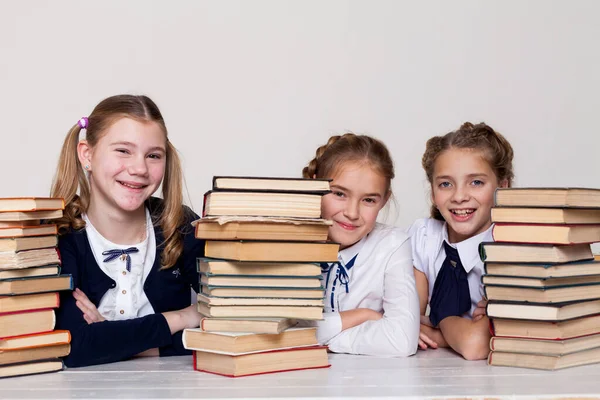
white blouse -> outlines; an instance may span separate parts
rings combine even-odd
[[[435,281],[446,257],[442,242],[447,241],[451,246],[457,248],[462,265],[467,273],[467,277],[471,300],[471,308],[468,314],[470,319],[478,303],[484,296],[483,287],[481,280],[484,271],[479,252],[479,243],[487,241],[493,241],[492,232],[492,227],[481,233],[458,243],[450,243],[448,239],[447,223],[431,218],[418,219],[408,230],[411,237],[414,267],[425,274],[428,280],[430,301]]]
[[[419,330],[419,304],[412,265],[410,240],[405,232],[398,228],[377,223],[370,233],[356,244],[339,252],[338,260],[346,265],[354,256],[358,255],[352,267],[347,270],[348,291],[337,275],[338,264],[331,264],[329,271],[323,273],[323,285],[326,286],[324,320],[316,322],[319,343],[328,345],[332,352],[371,355],[387,357],[413,355],[417,349]],[[357,326],[342,331],[341,311],[353,310],[359,308],[367,308],[383,313],[383,319],[367,321]]]
[[[154,310],[144,292],[143,285],[153,266],[156,254],[156,243],[153,226],[149,211],[146,208],[146,239],[140,243],[132,245],[119,245],[111,242],[102,236],[94,227],[86,215],[81,215],[86,223],[85,228],[94,257],[98,265],[104,273],[115,281],[116,286],[108,290],[102,298],[98,307],[99,312],[106,320],[126,320],[153,314]],[[130,247],[137,247],[139,252],[129,254],[131,258],[131,272],[126,271],[126,261],[120,257],[108,262],[103,262],[107,256],[101,255],[104,251],[116,249],[126,249]]]

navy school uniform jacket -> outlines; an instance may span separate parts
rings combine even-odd
[[[183,309],[191,304],[191,287],[198,293],[199,287],[199,277],[196,266],[196,258],[202,256],[205,242],[194,238],[194,230],[190,223],[199,217],[186,207],[186,222],[179,230],[183,232],[184,244],[183,253],[172,268],[159,270],[164,238],[161,228],[156,226],[155,215],[159,215],[163,203],[162,199],[150,198],[146,203],[155,224],[156,248],[156,258],[153,266],[143,285],[144,291],[155,313],[139,318],[116,321],[106,321],[89,324],[84,320],[82,311],[78,308],[71,292],[65,291],[60,293],[60,306],[57,312],[57,328],[71,331],[71,353],[64,360],[66,367],[76,367],[121,361],[152,348],[159,348],[160,356],[184,355],[192,353],[182,347],[182,331],[171,335],[169,327],[164,316],[160,313]],[[96,262],[84,228],[76,231],[72,230],[59,237],[59,249],[62,261],[62,273],[72,275],[75,288],[82,290],[93,304],[97,307],[105,293],[116,286],[115,282],[102,271]]]

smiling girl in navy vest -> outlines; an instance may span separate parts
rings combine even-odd
[[[57,314],[57,328],[70,330],[72,337],[70,355],[65,358],[65,365],[72,367],[120,361],[137,355],[162,356],[191,354],[181,346],[182,329],[197,327],[201,318],[191,300],[191,287],[198,291],[198,274],[196,270],[196,258],[202,254],[203,241],[195,240],[190,222],[199,217],[182,204],[182,172],[176,150],[168,139],[164,120],[156,104],[146,96],[119,95],[108,98],[99,103],[90,115],[81,119],[71,128],[64,142],[52,190],[52,196],[65,198],[66,205],[64,217],[59,222],[62,234],[59,239],[59,248],[62,260],[62,272],[73,275],[75,292],[61,292],[61,304]],[[151,197],[161,184],[164,200]],[[85,138],[79,141],[79,133],[85,129]]]

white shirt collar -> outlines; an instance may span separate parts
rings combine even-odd
[[[338,260],[345,265],[357,255],[363,247],[368,236],[368,234],[359,241],[351,246],[339,251],[338,256]]]
[[[442,234],[442,240],[440,243],[440,249],[437,251],[442,251],[443,245],[443,241],[445,241],[453,247],[457,249],[458,251],[461,262],[466,272],[469,273],[481,260],[479,250],[479,244],[483,242],[493,241],[492,228],[493,230],[493,224],[486,230],[461,242],[451,244],[448,238],[448,230],[447,223],[444,223]]]

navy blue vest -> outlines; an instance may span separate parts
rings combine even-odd
[[[71,353],[64,360],[67,367],[74,367],[121,361],[152,348],[159,348],[160,356],[192,354],[183,348],[181,341],[182,332],[171,335],[167,322],[161,313],[183,309],[191,304],[191,287],[198,293],[199,277],[196,266],[196,258],[203,256],[204,242],[196,239],[190,222],[199,217],[186,207],[186,223],[180,227],[184,242],[183,253],[174,266],[165,270],[160,270],[160,261],[164,238],[161,229],[155,225],[155,234],[157,247],[155,262],[144,284],[144,291],[156,314],[124,321],[105,321],[88,325],[83,318],[83,314],[77,307],[71,292],[61,292],[60,299],[61,303],[57,313],[56,329],[65,329],[71,332]],[[84,228],[77,231],[72,230],[59,237],[59,247],[62,263],[62,273],[72,275],[75,288],[81,289],[96,306],[108,290],[115,287],[116,283],[102,271],[96,262]],[[155,216],[159,215],[163,205],[162,199],[150,198],[146,203],[155,223]]]

